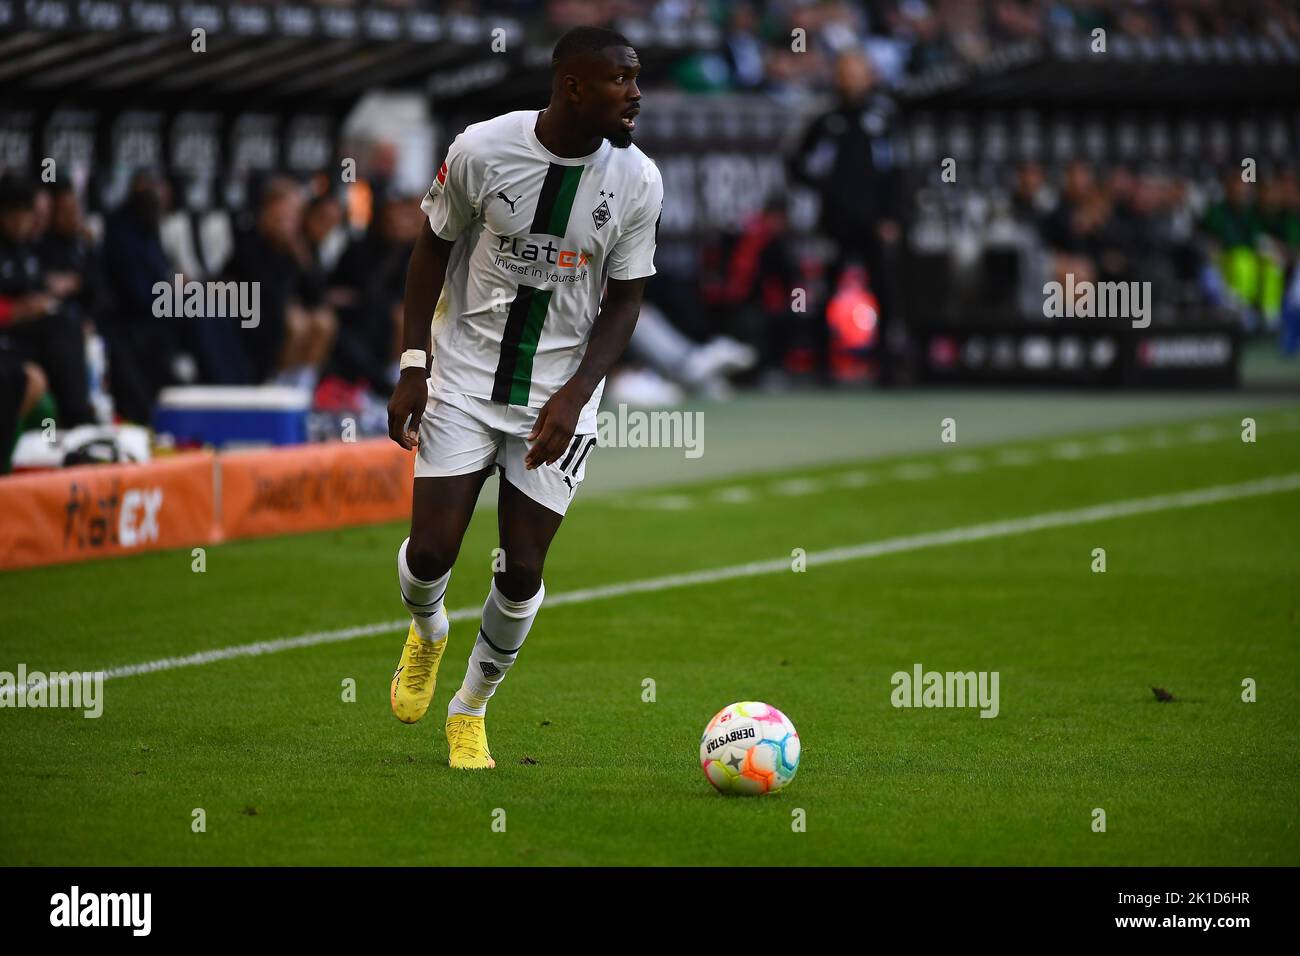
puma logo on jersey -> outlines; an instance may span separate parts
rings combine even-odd
[[[512,214],[516,213],[515,204],[522,195],[516,197],[512,200],[502,191],[498,191],[497,196],[507,203],[510,206]]]

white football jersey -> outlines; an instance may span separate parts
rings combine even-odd
[[[540,407],[575,373],[583,357],[607,277],[628,280],[655,274],[653,259],[663,198],[662,178],[655,164],[635,145],[619,150],[603,139],[596,152],[581,158],[558,157],[542,146],[534,131],[541,111],[525,109],[468,126],[454,141],[421,207],[438,237],[454,242],[432,326],[434,360],[429,389],[437,387],[506,404]],[[603,379],[581,414],[579,430],[592,430],[604,383]]]

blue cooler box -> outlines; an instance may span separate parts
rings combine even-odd
[[[307,441],[307,423],[311,405],[311,393],[304,389],[275,385],[261,386],[191,386],[166,388],[160,393],[153,420],[155,432],[171,434],[179,442],[195,441],[220,447],[231,445],[280,445],[301,444]]]

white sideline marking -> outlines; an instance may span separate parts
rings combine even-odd
[[[659,510],[686,510],[694,507],[694,501],[687,495],[662,495],[643,498],[641,502],[644,506]]]
[[[1073,526],[1131,516],[1292,491],[1300,489],[1300,472],[1262,479],[1108,503],[895,538],[809,553],[806,557],[807,566],[820,566],[949,545],[1017,535],[1044,529]],[[120,678],[357,639],[408,628],[409,618],[397,620],[203,651],[188,655],[105,669],[104,679]],[[546,596],[545,606],[565,605],[788,571],[791,559],[782,557],[763,561],[576,590]],[[477,620],[482,607],[476,606],[448,612],[450,621]],[[16,696],[16,689],[6,689],[5,696]]]
[[[968,473],[980,470],[984,467],[982,462],[978,457],[970,455],[962,455],[954,458],[947,462],[946,469],[954,473]]]
[[[922,480],[933,478],[937,473],[936,467],[928,463],[911,462],[899,464],[893,468],[891,474],[899,480],[903,481]]]
[[[854,488],[864,487],[876,480],[874,476],[870,472],[862,471],[850,471],[839,476],[835,481],[838,486]]]
[[[1069,460],[1078,459],[1087,456],[1087,447],[1082,443],[1074,441],[1064,441],[1053,446],[1050,453],[1053,458],[1057,458]]]
[[[1045,452],[1049,459],[1073,461],[1105,455],[1125,454],[1144,447],[1165,448],[1208,442],[1232,437],[1233,429],[1221,430],[1216,425],[1204,423],[1184,430],[1180,437],[1160,428],[1144,435],[1104,435],[1095,437],[1091,442],[1068,440],[1055,443]],[[777,483],[793,486],[795,491],[768,486],[767,491],[773,494],[809,494],[837,487],[858,488],[881,480],[869,472],[851,471],[817,478],[794,476]],[[602,498],[601,503],[615,507],[637,510],[685,510],[695,506],[695,500],[687,490],[667,498],[648,496],[633,498],[626,495]],[[905,462],[894,465],[885,477],[900,481],[922,480],[934,477],[937,463]],[[1034,449],[1008,448],[995,453],[993,463],[994,467],[1018,467],[1037,464],[1041,458]],[[964,474],[982,470],[985,464],[974,455],[960,455],[946,462],[943,467],[952,474]],[[1293,415],[1268,425],[1268,434],[1300,430],[1300,416]]]
[[[776,482],[771,486],[771,490],[777,494],[791,496],[797,496],[821,492],[823,485],[818,479],[794,478]]]
[[[718,490],[710,497],[716,501],[731,504],[742,504],[752,502],[756,496],[750,488],[743,486],[730,486]]]
[[[1007,449],[997,453],[995,460],[999,465],[1017,467],[1038,463],[1039,457],[1034,452],[1023,449]]]

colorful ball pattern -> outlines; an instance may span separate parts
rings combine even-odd
[[[701,766],[709,782],[722,793],[750,795],[773,793],[787,785],[795,777],[800,757],[800,738],[792,723],[782,712],[762,702],[744,701],[728,706],[714,716],[705,729],[700,746]]]

